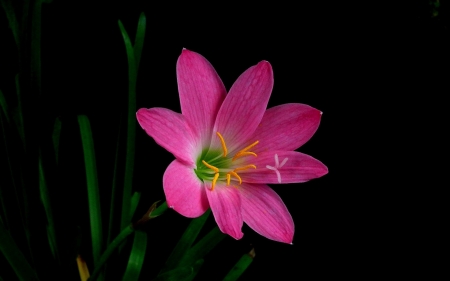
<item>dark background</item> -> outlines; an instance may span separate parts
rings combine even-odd
[[[42,102],[36,110],[49,124],[43,128],[50,132],[53,120],[59,116],[63,122],[61,145],[61,165],[53,195],[58,209],[63,211],[59,220],[68,237],[75,237],[80,232],[86,237],[81,252],[89,255],[89,230],[84,172],[76,115],[85,114],[90,118],[94,134],[101,193],[104,200],[103,214],[106,219],[117,137],[124,141],[124,133],[119,131],[119,124],[125,117],[127,94],[127,63],[125,49],[117,23],[120,18],[133,41],[139,14],[145,12],[147,19],[147,29],[137,85],[137,108],[163,107],[180,112],[175,66],[182,47],[200,53],[210,61],[228,89],[243,71],[262,60],[270,61],[274,70],[275,84],[268,107],[293,102],[304,103],[323,111],[321,125],[312,139],[299,150],[320,160],[329,167],[329,175],[303,184],[273,185],[293,216],[296,227],[293,246],[267,240],[244,225],[244,238],[237,242],[228,236],[208,258],[199,276],[202,281],[220,279],[241,255],[254,247],[256,254],[254,262],[244,274],[241,280],[254,280],[276,274],[278,279],[341,277],[352,278],[383,277],[387,274],[398,276],[423,274],[427,269],[414,266],[425,248],[416,244],[421,223],[432,225],[422,211],[427,208],[415,201],[421,190],[408,188],[411,162],[416,161],[417,154],[410,153],[404,140],[416,141],[432,129],[427,125],[428,108],[434,104],[442,79],[448,69],[448,7],[443,2],[437,11],[426,1],[412,1],[406,6],[398,7],[354,6],[336,1],[317,1],[288,6],[261,3],[250,7],[225,3],[216,7],[196,5],[190,3],[157,5],[149,1],[111,1],[106,3],[56,0],[42,7]],[[153,202],[164,199],[162,176],[166,167],[175,158],[157,144],[138,127],[136,139],[136,162],[134,176],[134,190],[141,191],[142,196],[137,213],[142,215]],[[148,224],[149,244],[143,276],[153,276],[168,254],[190,220],[170,210],[159,221],[155,220]],[[2,91],[12,90],[15,64],[13,37],[0,43],[5,50],[1,54]],[[6,19],[0,15],[2,41],[9,36]],[[211,218],[207,226],[212,227],[214,223]]]

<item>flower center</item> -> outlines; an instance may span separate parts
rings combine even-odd
[[[256,141],[250,145],[239,151],[231,157],[228,155],[228,151],[225,140],[221,134],[218,132],[216,133],[220,140],[222,148],[222,151],[204,150],[197,161],[197,168],[195,172],[199,179],[203,181],[211,181],[211,190],[213,190],[218,181],[226,181],[226,185],[229,186],[232,179],[233,178],[241,184],[242,180],[238,173],[239,171],[246,170],[251,168],[256,169],[255,165],[251,164],[240,166],[234,164],[233,161],[239,158],[247,156],[257,156],[257,154],[249,150],[260,142]]]

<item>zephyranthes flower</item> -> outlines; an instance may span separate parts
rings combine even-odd
[[[201,215],[210,207],[221,231],[237,239],[243,236],[241,229],[244,222],[257,232],[270,239],[287,243],[293,242],[294,224],[291,216],[281,199],[267,184],[298,183],[322,176],[327,173],[327,167],[313,157],[294,151],[310,139],[317,129],[320,122],[321,112],[307,105],[295,103],[280,105],[266,110],[273,85],[272,66],[265,60],[246,70],[233,85],[228,93],[212,65],[202,56],[194,52],[184,49],[177,62],[177,78],[182,114],[163,108],[140,109],[137,113],[137,119],[142,128],[160,145],[177,157],[168,167],[163,175],[163,186],[168,206],[185,216],[193,218]]]

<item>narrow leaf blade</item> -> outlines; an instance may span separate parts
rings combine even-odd
[[[137,72],[134,51],[129,37],[121,21],[119,19],[118,24],[123,37],[126,49],[128,61],[128,75],[129,79],[128,96],[127,129],[126,159],[125,162],[124,189],[122,198],[122,208],[121,229],[125,228],[131,221],[130,214],[130,207],[132,187],[133,172],[134,168],[136,122],[135,116],[136,108],[136,86]]]
[[[131,226],[133,225],[129,225],[119,233],[119,235],[115,238],[113,240],[102,255],[98,263],[96,264],[89,281],[96,281],[99,276],[101,272],[102,268],[102,267],[108,260],[114,252],[125,240],[131,234],[136,230]]]
[[[223,280],[224,281],[233,281],[238,280],[238,279],[242,274],[249,266],[253,261],[255,255],[254,250],[253,248],[248,254],[244,254],[238,261],[234,266],[228,273]]]
[[[47,219],[47,233],[50,247],[52,252],[53,258],[59,262],[59,255],[56,238],[56,234],[54,221],[49,192],[48,189],[45,177],[44,170],[41,157],[39,157],[39,184],[40,196],[42,204],[43,204]]]
[[[134,193],[131,199],[130,212],[130,217],[132,218],[136,210],[139,203],[141,197],[141,193],[139,192],[134,192]]]
[[[198,242],[191,248],[188,251],[183,257],[178,266],[183,266],[192,264],[192,262],[203,258],[207,254],[220,242],[225,238],[225,234],[220,231],[217,226],[216,226]]]
[[[154,280],[155,281],[183,281],[188,278],[193,272],[193,267],[189,266],[184,266],[186,267],[180,267],[163,273],[158,275]]]
[[[146,251],[147,243],[147,234],[142,231],[136,231],[135,234],[132,249],[129,257],[128,264],[122,279],[124,281],[130,281],[139,280],[139,276],[142,268]]]
[[[142,51],[145,37],[146,25],[146,17],[143,11],[140,15],[135,39],[134,48],[133,46],[135,56],[136,68],[137,72],[139,69],[139,67],[141,56]]]
[[[78,121],[80,129],[82,143],[85,163],[86,177],[87,181],[88,197],[91,231],[92,246],[93,252],[94,264],[97,264],[100,258],[102,247],[102,225],[100,203],[100,199],[98,182],[93,138],[89,120],[86,115],[78,115]]]
[[[169,257],[166,263],[165,267],[161,272],[167,271],[176,267],[187,253],[193,243],[197,237],[200,231],[208,218],[211,211],[207,210],[203,215],[198,218],[192,220],[188,226],[180,239]],[[194,259],[190,261],[195,261]]]

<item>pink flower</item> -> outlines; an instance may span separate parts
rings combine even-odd
[[[177,157],[167,168],[163,177],[163,186],[168,206],[185,216],[193,218],[201,215],[210,207],[221,231],[237,239],[243,236],[241,229],[244,222],[261,235],[273,240],[288,243],[292,243],[294,232],[294,224],[291,216],[281,199],[267,184],[290,183],[299,183],[323,176],[328,172],[327,167],[319,161],[310,156],[294,151],[310,139],[320,124],[321,112],[307,105],[294,103],[281,105],[266,110],[273,84],[272,66],[265,60],[246,70],[233,85],[228,93],[212,65],[200,54],[184,49],[177,62],[177,78],[182,114],[163,108],[138,109],[137,119],[142,128],[160,145]]]

